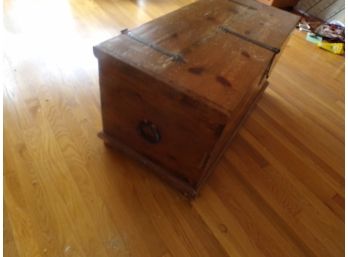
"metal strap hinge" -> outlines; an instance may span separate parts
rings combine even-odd
[[[248,5],[234,0],[228,0],[228,1],[244,7],[251,10],[257,10],[259,9],[253,6]]]
[[[127,29],[125,29],[121,31],[121,34],[128,36],[131,39],[151,48],[156,51],[171,58],[173,61],[178,62],[186,62],[182,55],[178,53],[172,52],[157,45],[153,43],[149,42],[138,36],[134,34]]]
[[[240,34],[232,30],[231,29],[224,26],[219,26],[218,28],[224,32],[238,37],[244,40],[254,44],[258,46],[266,49],[271,51],[276,54],[280,52],[280,49],[266,44],[262,42],[258,41],[254,39],[249,38],[246,36],[242,34]]]
[[[261,83],[264,77],[268,78],[269,74],[271,68],[276,55],[280,52],[280,49],[269,45],[262,42],[258,41],[254,39],[249,38],[246,36],[238,33],[234,31],[229,28],[222,26],[217,27],[224,32],[238,37],[246,41],[263,48],[272,52],[273,52],[273,55],[269,63],[262,76],[260,80],[260,84]]]

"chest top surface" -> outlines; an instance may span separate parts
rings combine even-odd
[[[260,81],[267,71],[274,57],[298,21],[298,16],[289,13],[273,7],[269,7],[252,0],[201,0],[168,14],[151,21],[139,27],[129,30],[123,30],[121,34],[100,44],[94,48],[96,56],[101,59],[103,55],[107,55],[144,72],[187,94],[191,94],[231,112],[241,100],[250,86]]]

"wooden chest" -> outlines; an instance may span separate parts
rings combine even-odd
[[[159,175],[188,196],[195,196],[201,186],[210,174],[245,118],[267,85],[266,80],[272,64],[282,45],[298,21],[298,17],[287,12],[252,1],[216,0],[201,0],[131,30],[125,29],[121,34],[94,47],[94,54],[98,58],[103,129],[101,136],[108,145],[118,148],[149,166]]]

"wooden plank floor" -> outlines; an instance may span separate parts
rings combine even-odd
[[[96,135],[101,128],[97,62],[92,53],[92,46],[115,35],[125,27],[130,28],[176,9],[190,2],[186,0],[99,0],[65,0],[55,1],[33,0],[4,0],[5,45],[4,70],[5,77],[4,98],[4,211],[5,257],[83,256],[162,257],[257,257],[340,257],[344,252],[344,58],[325,52],[306,42],[302,33],[294,32],[270,79],[270,86],[198,198],[190,203],[160,181],[146,169],[119,153],[107,150]]]

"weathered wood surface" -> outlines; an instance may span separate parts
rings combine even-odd
[[[205,162],[219,137],[227,121],[227,117],[221,113],[214,110],[182,93],[176,91],[164,84],[131,67],[127,67],[110,58],[103,58],[100,62],[100,83],[103,126],[103,132],[108,136],[120,141],[148,159],[165,168],[170,172],[174,172],[192,186],[196,184],[204,170]],[[155,144],[150,143],[139,134],[139,124],[146,119],[158,127],[161,139]]]
[[[249,88],[258,83],[269,65],[274,53],[264,48],[247,41],[235,35],[224,32],[222,27],[238,33],[243,36],[275,48],[280,48],[298,21],[298,16],[286,12],[279,9],[263,5],[251,0],[241,2],[229,0],[203,0],[187,6],[182,9],[161,17],[134,29],[128,30],[131,34],[145,42],[150,43],[168,52],[179,54],[183,57],[183,62],[173,62],[172,58],[141,43],[124,34],[106,41],[94,48],[96,53],[102,52],[112,56],[143,71],[186,93],[196,95],[204,101],[228,111],[233,112],[242,98],[249,92]]]
[[[270,85],[256,108],[201,192],[201,196],[191,204],[179,198],[177,192],[166,186],[151,173],[121,153],[110,153],[96,136],[101,126],[97,64],[91,53],[91,46],[111,37],[126,27],[131,28],[192,2],[184,0],[137,1],[52,1],[4,0],[4,35],[5,58],[4,67],[4,189],[5,221],[4,244],[6,257],[84,256],[99,257],[123,256],[128,257],[214,257],[219,256],[248,257],[343,257],[344,250],[344,58],[319,49],[305,41],[303,34],[294,32],[270,77]]]
[[[300,17],[251,1],[242,3],[228,0],[204,0],[199,1],[131,30],[123,29],[121,34],[94,47],[94,51],[99,63],[99,75],[104,138],[108,138],[108,145],[117,141],[115,147],[123,146],[137,152],[141,160],[168,171],[169,181],[173,182],[173,173],[177,175],[176,180],[181,180],[179,189],[184,182],[195,191],[222,155],[226,145],[236,133],[236,130],[257,99],[275,56]],[[140,126],[145,123],[152,125],[148,130],[156,139],[146,138]]]

